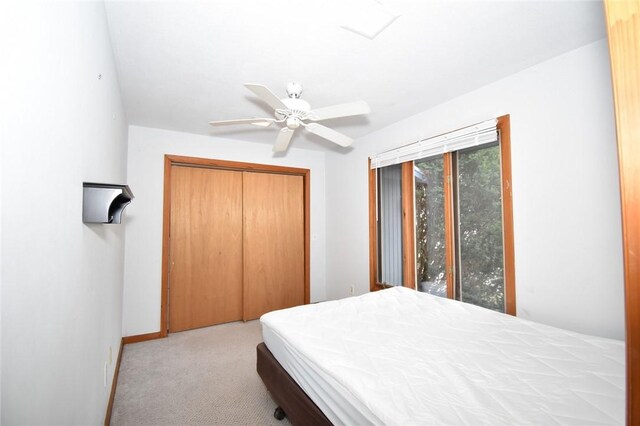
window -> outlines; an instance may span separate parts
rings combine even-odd
[[[445,211],[444,170],[444,158],[441,156],[415,161],[414,166],[415,204],[416,274],[417,290],[441,296],[447,296],[446,262]]]
[[[457,299],[492,309],[504,312],[505,308],[504,298],[503,237],[499,146],[497,144],[453,153],[454,208],[456,212],[454,216],[456,256],[455,293]]]
[[[391,285],[402,285],[435,295],[452,298],[502,312],[515,314],[515,297],[512,211],[511,207],[509,117],[505,116],[498,119],[489,132],[482,133],[483,142],[476,146],[479,137],[474,133],[475,143],[461,143],[457,150],[431,152],[427,158],[420,158],[425,149],[408,146],[393,152],[394,157],[409,160],[398,164],[384,165],[370,171],[370,208],[375,211],[369,217],[376,222],[370,229],[371,249],[372,290]]]

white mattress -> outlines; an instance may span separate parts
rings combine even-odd
[[[580,334],[535,323],[467,304],[433,296],[400,287],[335,301],[303,306],[267,313],[261,317],[264,341],[277,360],[334,424],[362,425],[367,424],[408,425],[414,424],[497,425],[531,424],[540,425],[570,424],[577,425],[624,424],[625,412],[624,342]]]

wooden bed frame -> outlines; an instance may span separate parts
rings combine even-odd
[[[260,343],[257,347],[257,371],[264,383],[271,396],[278,406],[274,415],[277,419],[283,419],[278,414],[285,414],[289,419],[293,425],[318,426],[327,426],[332,424],[322,412],[283,368],[268,349],[264,343]]]

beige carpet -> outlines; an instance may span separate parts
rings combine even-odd
[[[112,425],[272,425],[284,426],[291,425],[287,418],[279,422],[272,416],[276,405],[270,397],[256,371],[256,345],[262,341],[260,324],[257,320],[245,323],[237,322],[172,334],[168,338],[126,345],[123,353],[111,421]]]

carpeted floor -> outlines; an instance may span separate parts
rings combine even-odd
[[[168,338],[126,345],[124,349],[112,413],[111,425],[268,425],[286,426],[291,424],[288,420],[278,421],[272,416],[276,407],[256,371],[256,345],[262,341],[259,320],[245,323],[237,322],[172,334]]]

